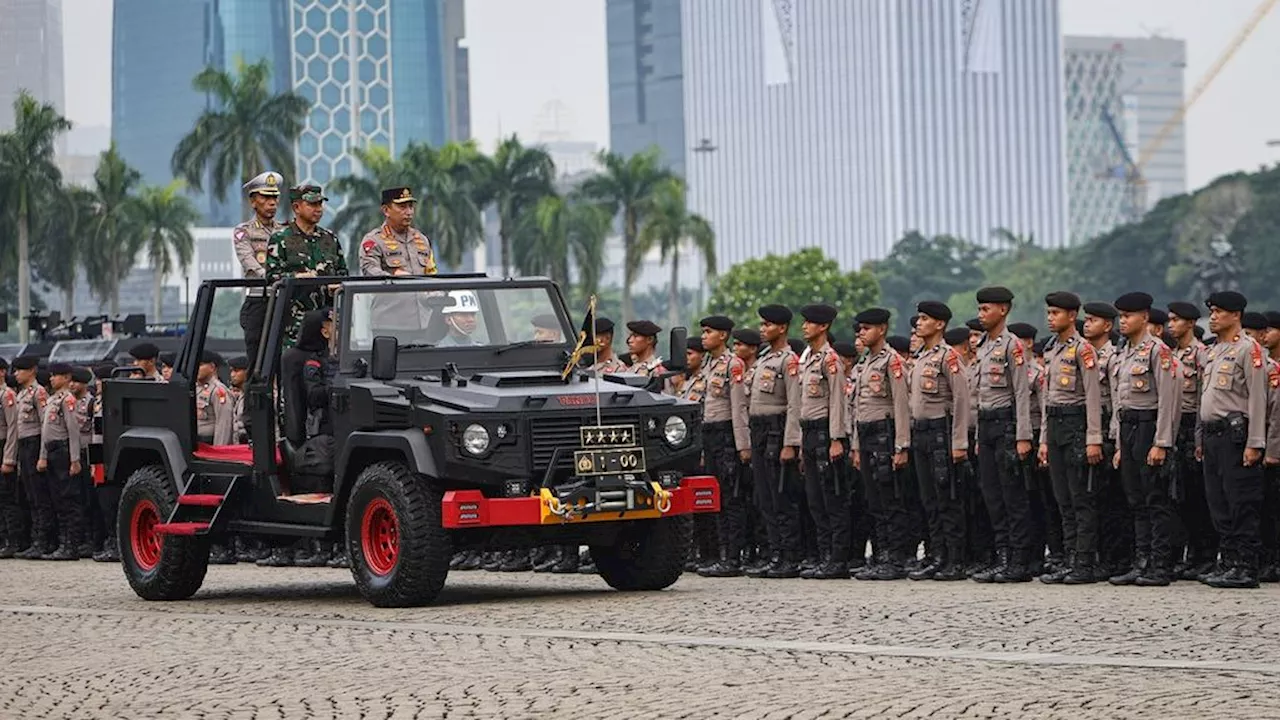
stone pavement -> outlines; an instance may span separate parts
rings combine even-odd
[[[667,592],[629,595],[613,592],[595,577],[454,572],[437,606],[408,610],[378,610],[361,601],[346,570],[214,567],[197,597],[178,603],[147,603],[132,595],[118,567],[97,564],[2,561],[0,570],[0,718],[327,718],[543,717],[782,718],[845,717],[1280,718],[1280,586],[1230,593],[1183,582],[1166,589],[965,584],[684,578]]]

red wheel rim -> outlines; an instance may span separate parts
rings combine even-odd
[[[378,496],[365,509],[362,517],[361,534],[363,553],[370,570],[376,575],[383,576],[388,575],[394,568],[398,560],[399,548],[398,521],[394,510],[387,499]]]
[[[131,543],[134,559],[138,567],[144,571],[150,571],[158,565],[161,556],[163,537],[155,530],[160,523],[158,508],[152,500],[144,499],[134,506],[131,516]]]

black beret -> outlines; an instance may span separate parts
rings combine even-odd
[[[890,319],[890,311],[883,308],[868,308],[858,313],[855,317],[855,323],[859,324],[876,325],[880,325],[887,324]]]
[[[966,321],[965,325],[970,331],[979,332],[984,332],[985,330],[979,318],[973,318]]]
[[[1077,318],[1075,322],[1075,328],[1077,333],[1084,333],[1084,319]]]
[[[1242,314],[1241,324],[1244,329],[1255,330],[1265,330],[1269,324],[1266,317],[1262,312],[1247,311]]]
[[[70,375],[73,370],[72,365],[63,362],[51,363],[48,369],[50,375]]]
[[[87,368],[77,366],[72,369],[71,380],[85,385],[93,382],[94,376],[92,372]]]
[[[1047,344],[1050,338],[1046,337],[1035,341],[1032,347],[1033,354],[1038,355],[1043,355]],[[1058,307],[1055,304],[1054,307]]]
[[[719,315],[711,315],[703,318],[700,322],[700,326],[714,330],[730,332],[734,329],[734,321],[725,316]]]
[[[1115,307],[1107,303],[1094,301],[1083,304],[1084,314],[1105,319],[1113,320],[1117,317],[1118,313]]]
[[[561,326],[557,317],[553,314],[548,313],[533,316],[530,321],[532,326],[536,328],[554,329],[559,330]],[[596,332],[600,332],[600,319],[596,320]]]
[[[594,329],[596,334],[613,334],[615,327],[615,322],[606,317],[597,317],[595,321],[595,327]],[[559,329],[558,321],[553,324],[547,325],[538,324],[539,327],[554,329]]]
[[[886,342],[891,348],[900,353],[905,353],[909,352],[910,346],[910,341],[908,337],[897,335],[887,337]]]
[[[949,345],[956,346],[967,345],[969,340],[970,330],[966,327],[958,327],[949,329],[945,332],[944,337],[945,342]]]
[[[1199,325],[1194,325],[1193,328],[1193,332],[1197,339],[1203,339],[1205,334],[1205,329]]]
[[[689,337],[686,341],[686,348],[689,350],[693,350],[699,352],[706,352],[700,337]]]
[[[1192,303],[1183,301],[1176,301],[1168,304],[1167,307],[1169,313],[1185,320],[1195,320],[1201,318],[1201,313],[1198,307]]]
[[[1153,300],[1152,296],[1144,292],[1131,292],[1122,295],[1115,300],[1114,307],[1121,312],[1137,312],[1150,310]]]
[[[918,314],[912,314],[909,318],[909,325],[913,330],[917,327],[919,315]]]
[[[1013,323],[1008,325],[1008,330],[1017,337],[1021,339],[1034,340],[1038,331],[1035,327],[1027,323]]]
[[[208,364],[221,365],[223,361],[221,355],[214,351],[210,350],[203,350],[200,361],[201,364]]]
[[[976,299],[978,303],[991,303],[1004,304],[1011,303],[1014,298],[1014,294],[1007,288],[1000,286],[991,286],[979,289],[976,293]]]
[[[759,346],[762,341],[759,331],[751,328],[740,328],[732,332],[733,339],[738,342],[753,346]]]
[[[1247,299],[1240,293],[1233,291],[1221,291],[1212,293],[1205,301],[1206,305],[1211,308],[1215,307],[1230,312],[1242,312],[1247,306]]]
[[[0,371],[7,370],[9,366],[8,361],[4,358],[0,356]]]
[[[307,312],[303,317],[303,326],[319,323],[321,325],[326,322],[332,322],[332,308],[328,307],[321,307]]]
[[[1064,291],[1051,292],[1045,296],[1045,302],[1046,306],[1066,310],[1079,310],[1081,303],[1079,296],[1073,293]]]
[[[1267,324],[1269,328],[1273,328],[1280,329],[1280,312],[1274,311],[1266,311],[1264,314],[1267,320]]]
[[[117,366],[114,362],[105,362],[94,366],[93,371],[96,378],[103,379],[108,379]]]
[[[857,351],[854,343],[845,341],[832,343],[831,345],[838,355],[842,357],[852,358],[856,357]]]
[[[158,348],[153,344],[145,341],[134,346],[129,352],[132,357],[139,360],[153,360],[158,356],[159,352]]]
[[[240,355],[242,356],[236,356],[228,360],[228,367],[232,370],[247,370],[249,367],[249,361],[246,356]]]
[[[1164,325],[1168,323],[1168,315],[1166,311],[1157,307],[1153,307],[1148,310],[1148,322],[1153,324]]]
[[[924,314],[932,318],[946,322],[951,320],[953,315],[951,310],[945,303],[938,301],[922,301],[917,304],[917,312]]]
[[[50,383],[50,374],[47,369],[41,368],[36,371],[36,378],[37,384],[48,387]]]
[[[1166,330],[1160,335],[1161,339],[1170,349],[1177,349],[1177,341],[1170,332]]]
[[[37,368],[39,361],[37,356],[18,356],[12,363],[12,369],[17,370],[31,370]]]
[[[804,340],[797,338],[790,338],[788,341],[789,346],[793,352],[797,354],[797,355],[802,354],[807,346],[807,344]]]
[[[161,352],[157,357],[158,361],[163,365],[171,367],[176,363],[176,353],[172,352]]]
[[[770,304],[758,308],[758,314],[761,319],[774,324],[782,325],[791,323],[793,316],[792,311],[785,306],[777,304]]]
[[[803,307],[800,311],[801,316],[808,322],[819,324],[829,324],[833,322],[837,316],[838,311],[835,307],[825,304],[811,304]]]
[[[627,323],[627,328],[633,333],[640,336],[655,337],[661,332],[662,328],[651,321],[647,320],[632,321]]]

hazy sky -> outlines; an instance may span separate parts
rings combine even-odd
[[[560,116],[559,129],[574,138],[606,146],[609,134],[604,0],[467,0],[467,43],[470,48],[473,135],[487,145],[501,133],[517,132],[529,140],[553,126],[542,111],[551,101],[561,102],[568,112]],[[1188,170],[1191,187],[1198,187],[1219,174],[1280,161],[1280,148],[1264,147],[1267,140],[1280,137],[1280,94],[1275,91],[1280,62],[1280,11],[1274,11],[1262,24],[1188,115]],[[1187,89],[1188,94],[1249,17],[1259,0],[1075,0],[1061,0],[1063,33],[1144,36],[1155,33],[1188,41]],[[71,121],[83,125],[107,125],[110,121],[110,0],[64,0],[67,110]]]

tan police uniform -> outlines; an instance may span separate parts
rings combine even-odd
[[[1095,472],[1087,462],[1086,449],[1088,445],[1101,445],[1103,440],[1102,411],[1102,387],[1097,350],[1078,333],[1072,332],[1066,339],[1053,338],[1045,348],[1044,388],[1041,392],[1042,418],[1039,442],[1046,450],[1049,474],[1062,525],[1063,549],[1069,553],[1088,553],[1076,558],[1092,567],[1096,565],[1099,520],[1097,492],[1102,489],[1101,479],[1090,475]]]
[[[867,507],[880,542],[889,553],[894,564],[907,560],[910,531],[902,484],[907,481],[902,470],[893,467],[894,453],[909,451],[911,442],[910,396],[907,381],[907,367],[901,355],[886,344],[878,352],[868,351],[853,368],[856,424],[851,440],[854,452],[859,454]]]
[[[208,383],[197,383],[196,392],[196,406],[197,434],[200,441],[212,445],[227,445],[232,444],[234,426],[233,401],[227,388],[219,379],[215,378]]]
[[[846,377],[840,357],[827,341],[817,348],[808,347],[789,369],[797,378],[801,400],[788,414],[788,436],[793,438],[797,427],[801,438],[801,455],[805,477],[805,494],[814,523],[819,552],[836,563],[847,562],[850,549],[850,524],[847,483],[841,481],[842,471],[831,463],[829,448],[832,440],[840,440],[847,452],[850,446],[846,418],[848,404],[844,391]]]
[[[233,418],[233,444],[243,444],[248,442],[247,431],[245,420],[245,400],[246,394],[243,389],[232,388],[228,388],[233,398],[232,406]]]
[[[629,367],[615,356],[605,360],[594,364],[593,370],[602,374],[616,374],[629,372]]]
[[[921,349],[908,373],[909,399],[908,405],[911,418],[911,444],[916,479],[928,527],[931,552],[944,562],[961,563],[965,558],[965,523],[964,498],[956,483],[957,473],[952,451],[967,451],[969,444],[968,431],[971,416],[968,374],[958,351],[942,342]]]
[[[362,275],[372,276],[423,277],[437,274],[437,267],[432,246],[428,238],[416,228],[410,227],[406,232],[396,232],[385,223],[364,236],[360,243],[359,267]],[[419,331],[428,327],[431,310],[427,303],[429,297],[428,293],[383,293],[370,295],[370,311],[375,329],[394,331]]]
[[[752,456],[751,468],[757,507],[765,520],[769,546],[785,560],[796,561],[802,551],[798,500],[801,484],[793,478],[780,489],[779,480],[781,474],[780,453],[783,446],[800,447],[799,427],[790,428],[795,435],[788,435],[788,413],[800,403],[799,377],[788,370],[797,357],[788,345],[783,344],[780,350],[769,346],[757,359],[746,375],[745,391],[748,401],[748,418]],[[795,476],[794,470],[788,467],[788,474]]]
[[[978,385],[977,391],[979,478],[995,538],[995,546],[1008,552],[1011,566],[1024,566],[1029,557],[1031,538],[1029,497],[1017,454],[1016,441],[1034,441],[1031,417],[1031,387],[1028,355],[1020,340],[1005,328],[998,336],[984,335],[977,349]]]

